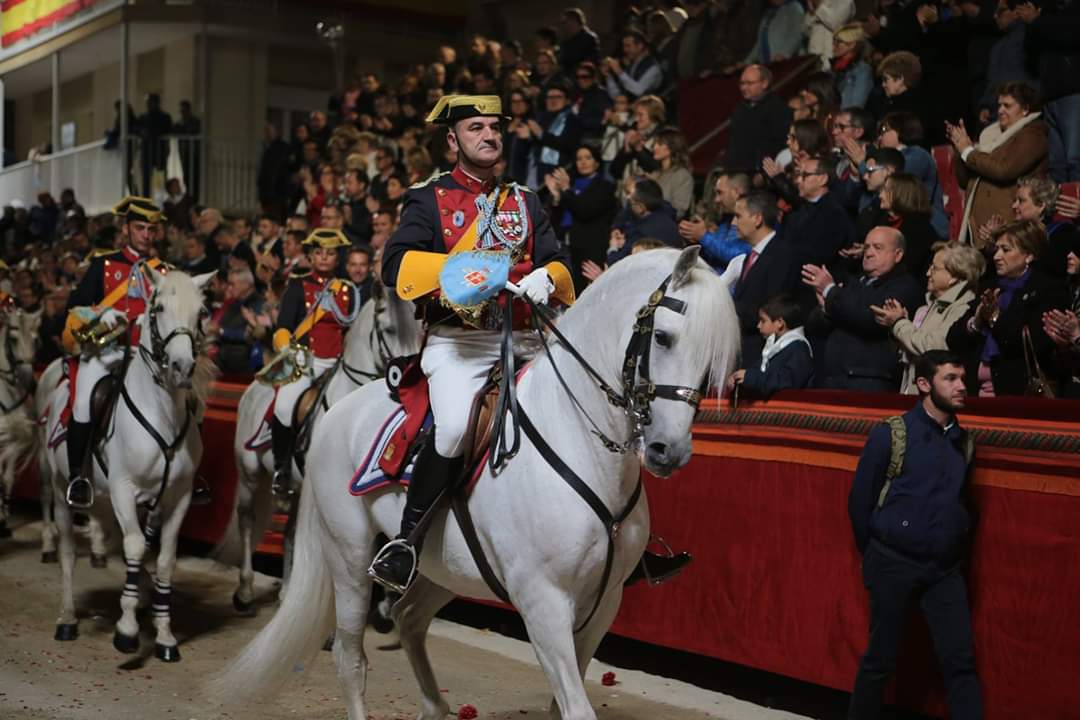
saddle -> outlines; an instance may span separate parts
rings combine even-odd
[[[98,381],[92,391],[90,412],[92,431],[89,447],[94,454],[99,454],[99,446],[107,439],[109,427],[120,395],[119,389],[123,370],[121,365]],[[73,412],[75,382],[77,378],[78,359],[70,358],[65,369],[65,374],[69,381],[67,403],[60,415],[58,429],[53,433],[54,437],[49,446],[54,448],[64,437]]]

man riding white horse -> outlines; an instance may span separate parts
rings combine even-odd
[[[299,372],[294,379],[279,386],[275,402],[272,426],[272,449],[274,460],[273,493],[281,495],[293,494],[291,471],[295,438],[294,417],[297,401],[314,382],[336,363],[342,352],[345,333],[359,311],[359,301],[355,287],[350,281],[333,277],[340,248],[351,245],[340,230],[324,228],[313,231],[303,243],[308,247],[311,271],[292,275],[281,302],[273,342],[275,353],[291,353],[289,360]]]
[[[69,505],[79,509],[89,508],[94,502],[93,484],[81,473],[92,431],[91,404],[94,388],[100,380],[118,368],[125,358],[126,346],[138,348],[139,330],[136,321],[145,310],[151,291],[146,273],[155,271],[164,274],[169,266],[150,255],[156,224],[162,220],[161,210],[148,198],[127,196],[111,210],[122,219],[121,227],[122,249],[95,255],[85,275],[69,299],[67,319],[63,336],[64,347],[71,353],[80,345],[77,336],[98,329],[108,336],[115,328],[119,336],[97,348],[91,343],[81,349],[77,375],[74,379],[72,411],[67,430],[67,449],[70,478],[66,498]],[[196,487],[196,501],[204,501],[209,496],[208,487]],[[117,327],[120,315],[126,320],[126,329]]]
[[[502,154],[503,111],[498,96],[444,96],[426,119],[448,127],[447,145],[457,153],[457,167],[407,191],[400,227],[386,245],[382,260],[382,280],[387,287],[396,287],[401,297],[416,297],[416,285],[424,285],[456,246],[510,254],[510,279],[534,304],[547,304],[550,298],[569,306],[575,298],[567,251],[559,242],[535,192],[514,183],[501,183],[494,175]],[[409,539],[445,487],[462,475],[470,407],[500,358],[503,342],[502,315],[490,304],[482,315],[465,320],[440,302],[438,289],[416,299],[428,330],[419,365],[426,377],[434,428],[417,457],[408,490],[399,535],[376,555],[368,572],[378,583],[403,594],[416,575],[420,539]],[[530,310],[521,298],[512,300],[514,347],[519,348],[526,340]],[[649,557],[649,576],[672,576],[686,561],[687,557]]]

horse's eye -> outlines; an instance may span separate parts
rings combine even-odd
[[[669,348],[671,345],[671,336],[667,333],[661,330],[657,330],[654,335],[657,345],[664,348]]]
[[[159,302],[152,307],[152,311],[156,313],[162,312],[163,308],[163,307]]]

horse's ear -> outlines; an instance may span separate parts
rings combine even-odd
[[[696,265],[699,258],[700,250],[700,246],[696,245],[691,245],[683,250],[678,259],[672,272],[672,279],[670,285],[670,289],[674,290],[678,288],[689,281],[691,272]]]
[[[215,275],[217,271],[212,271],[207,273],[202,274],[192,277],[192,281],[199,290],[204,290],[206,286]]]
[[[371,288],[371,295],[372,299],[377,299],[381,300],[385,299],[385,288],[380,279],[375,279]]]

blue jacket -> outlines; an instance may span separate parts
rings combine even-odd
[[[814,373],[814,363],[808,342],[793,342],[774,355],[769,361],[764,372],[760,368],[760,363],[747,367],[742,385],[744,389],[755,397],[767,399],[780,390],[789,389],[803,389],[810,386]]]
[[[891,433],[888,424],[878,424],[871,432],[858,464],[848,503],[848,510],[858,549],[863,553],[872,538],[892,550],[917,561],[934,562],[941,567],[951,567],[962,558],[973,522],[964,498],[968,471],[964,450],[966,432],[955,421],[946,430],[926,413],[921,401],[903,416],[907,430],[907,443],[902,470],[893,481],[882,508],[877,507],[878,497],[884,482],[891,455]]]
[[[750,252],[751,248],[747,242],[739,238],[733,222],[728,221],[719,225],[715,231],[707,231],[700,241],[701,252],[703,259],[718,272],[722,272],[734,257]]]
[[[626,241],[621,249],[609,252],[607,256],[608,266],[631,254],[634,245],[639,239],[651,238],[659,240],[669,247],[680,249],[685,245],[678,233],[674,208],[665,200],[661,207],[640,218],[627,211],[619,213],[612,226],[623,230]]]

